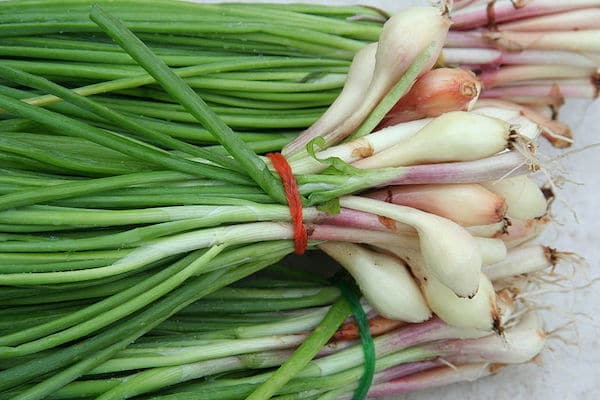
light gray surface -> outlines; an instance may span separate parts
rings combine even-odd
[[[397,397],[401,399],[414,400],[434,399],[439,400],[471,400],[504,399],[585,400],[600,399],[600,318],[596,315],[600,305],[600,281],[595,286],[565,293],[552,293],[535,299],[541,304],[553,306],[553,311],[544,313],[544,319],[549,329],[559,326],[578,313],[575,335],[573,330],[564,332],[576,345],[566,345],[557,340],[550,340],[548,347],[543,353],[541,366],[534,364],[520,365],[502,369],[497,375],[471,383],[463,383]],[[598,268],[600,264],[600,233],[594,229],[600,224],[600,159],[600,148],[596,147],[571,155],[561,162],[567,171],[564,177],[578,183],[565,183],[559,193],[562,200],[555,203],[553,213],[556,221],[541,238],[540,242],[565,251],[572,251],[584,257],[590,266],[588,280],[599,277]],[[561,110],[560,117],[573,128],[576,140],[574,150],[600,142],[600,100],[594,101],[577,100],[568,102]],[[342,0],[296,0],[287,2],[305,2],[333,4],[353,4],[358,2],[379,7],[385,10],[395,10],[414,5],[427,5],[431,2],[415,0],[366,0],[362,1]],[[547,145],[541,147],[540,152],[547,154],[555,154]],[[578,222],[574,217],[571,209],[576,212]]]

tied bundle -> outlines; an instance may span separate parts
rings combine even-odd
[[[530,243],[549,223],[549,193],[528,176],[539,170],[536,140],[548,129],[534,109],[524,114],[520,105],[484,102],[487,85],[465,69],[434,68],[448,58],[450,19],[434,7],[417,7],[390,16],[369,8],[298,5],[213,5],[150,1],[110,1],[92,6],[83,0],[2,2],[0,89],[0,189],[0,304],[0,399],[82,398],[121,399],[137,396],[195,399],[280,399],[381,397],[493,374],[501,365],[526,362],[540,353],[548,336],[537,314],[523,306],[521,293],[571,255]],[[329,277],[304,271],[303,265],[321,263],[325,254],[347,272]],[[310,251],[290,269],[286,255]],[[289,130],[306,127],[299,135]]]

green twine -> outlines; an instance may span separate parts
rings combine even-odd
[[[364,370],[358,386],[355,391],[353,396],[353,400],[360,400],[365,399],[374,378],[376,358],[374,343],[371,335],[367,316],[364,311],[360,303],[359,296],[359,292],[354,283],[348,282],[349,278],[338,273],[334,277],[336,286],[341,290],[342,294],[349,305],[354,319],[358,327],[364,356]]]

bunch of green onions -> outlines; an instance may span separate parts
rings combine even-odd
[[[309,126],[337,96],[345,80],[349,64],[355,52],[369,42],[377,40],[383,23],[390,16],[379,10],[367,7],[332,7],[317,5],[240,4],[228,5],[159,1],[146,2],[125,1],[105,3],[107,9],[124,20],[168,65],[179,69],[191,86],[202,90],[203,98],[228,125],[241,132],[254,150],[260,152],[275,150],[291,139],[292,130]],[[442,64],[470,69],[481,74],[484,101],[507,108],[526,107],[526,112],[548,125],[553,125],[554,143],[564,146],[570,144],[568,127],[552,121],[564,97],[596,97],[595,81],[598,49],[581,48],[599,41],[580,41],[578,35],[593,38],[597,1],[585,1],[566,6],[547,4],[515,8],[510,1],[494,2],[496,21],[507,25],[499,25],[501,33],[483,31],[479,28],[488,25],[487,1],[453,3],[450,16],[455,22],[440,60]],[[139,76],[144,72],[121,48],[96,33],[100,30],[87,18],[88,2],[27,1],[3,4],[0,56],[5,64],[60,82],[85,84],[77,91],[84,96],[113,93],[97,99],[155,129],[195,143],[208,143],[215,140],[205,130],[189,127],[194,118],[162,91],[145,86],[152,82]],[[548,36],[548,29],[553,34],[566,36],[567,49],[561,38],[552,39],[540,49],[528,41],[517,49],[502,47],[503,40],[492,40],[487,36],[520,34]],[[22,93],[32,104],[45,105],[58,101],[52,96],[36,98],[36,93]],[[567,140],[559,140],[555,136],[565,136]]]
[[[287,266],[273,265],[260,274],[239,281],[215,292],[181,310],[151,330],[135,343],[131,344],[75,381],[54,392],[51,398],[62,399],[89,397],[106,399],[123,398],[143,395],[155,398],[229,399],[246,397],[273,375],[273,368],[298,355],[295,351],[316,327],[325,328],[323,317],[333,308],[338,307],[342,292],[331,281],[302,273],[288,262]],[[549,268],[561,254],[554,253],[554,259],[547,258],[549,250],[539,246],[528,246],[513,252],[511,261],[487,270],[497,286],[506,285],[500,292],[503,300],[503,317],[508,328],[501,336],[476,330],[452,327],[435,318],[419,324],[409,324],[382,318],[364,301],[362,306],[368,315],[377,359],[374,381],[369,394],[375,396],[407,392],[472,378],[475,373],[482,377],[498,370],[500,364],[524,363],[539,353],[547,338],[539,321],[531,312],[522,318],[515,307],[516,287],[505,279],[524,271],[523,266],[536,260],[541,268]],[[345,398],[354,391],[363,369],[362,351],[355,322],[348,321],[305,367],[288,383],[276,391],[275,398],[288,399],[323,398]],[[39,309],[36,315],[20,318],[9,312],[6,316],[6,324],[34,327],[45,315],[51,320],[70,311],[56,308],[52,310]],[[1,398],[16,398],[32,384],[6,393]],[[74,291],[61,294],[63,300],[74,300]],[[461,365],[457,370],[447,366],[449,362]],[[86,301],[85,293],[80,291],[78,301]],[[16,363],[23,363],[30,358],[21,356]],[[0,364],[4,367],[14,365],[3,360]]]
[[[294,5],[204,5],[164,1],[101,2],[102,8],[81,0],[62,2],[29,0],[0,2],[0,54],[0,228],[0,296],[3,319],[0,325],[0,397],[25,399],[89,397],[124,398],[141,395],[193,398],[345,398],[364,372],[361,346],[351,340],[324,346],[353,310],[384,322],[390,330],[374,331],[376,362],[373,397],[444,383],[493,372],[486,363],[526,362],[541,350],[544,338],[536,318],[512,314],[502,290],[512,293],[520,289],[509,277],[542,269],[556,261],[557,254],[540,247],[519,247],[539,234],[548,221],[546,196],[525,174],[538,168],[533,152],[538,134],[547,127],[534,117],[491,105],[476,107],[479,89],[429,114],[415,115],[391,126],[383,123],[395,112],[406,113],[425,80],[440,81],[432,77],[450,22],[433,8],[411,9],[390,18],[371,8]],[[326,282],[276,266],[294,250],[294,233],[285,191],[267,159],[256,154],[280,150],[287,158],[299,186],[311,250],[322,250],[350,272],[364,297],[359,303]],[[258,287],[261,281],[244,279],[268,267],[286,278]],[[515,347],[528,351],[506,353],[500,333],[509,339],[514,324]],[[452,372],[442,368],[445,359],[460,367]],[[310,126],[300,136],[293,130]],[[419,41],[398,41],[413,35]]]

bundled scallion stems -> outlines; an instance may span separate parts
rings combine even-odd
[[[473,73],[460,69],[434,67],[447,57],[450,20],[434,7],[413,8],[390,16],[368,7],[255,4],[196,4],[157,0],[100,1],[94,6],[88,0],[0,1],[0,326],[0,399],[84,398],[121,399],[137,396],[191,399],[324,399],[376,397],[477,378],[497,371],[499,365],[527,362],[542,350],[547,335],[538,317],[519,304],[520,295],[538,274],[554,274],[552,267],[568,255],[530,243],[550,221],[547,196],[528,175],[540,169],[535,154],[538,135],[561,139],[560,124],[535,109],[504,102],[479,100],[483,86]],[[286,191],[264,152],[279,151],[286,157],[299,188],[310,253],[287,267],[296,238]],[[305,272],[301,265],[321,263],[324,254],[346,270],[354,281]]]
[[[478,0],[474,1],[454,1],[451,7],[451,15],[453,22],[441,60],[442,64],[467,68],[477,72],[484,88],[480,105],[491,105],[518,110],[534,116],[539,120],[553,120],[566,97],[594,99],[598,97],[600,42],[600,2],[596,0],[558,2],[550,0],[520,1],[501,0],[497,1]],[[566,147],[573,141],[569,127],[557,121],[547,124],[545,136],[557,147]]]

